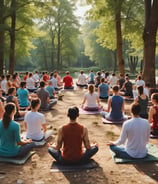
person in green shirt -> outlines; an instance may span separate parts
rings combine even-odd
[[[35,143],[33,143],[31,139],[25,140],[21,140],[20,135],[20,127],[18,123],[14,121],[13,122],[14,115],[16,112],[16,107],[14,103],[7,103],[5,107],[5,112],[4,112],[2,120],[0,120],[0,156],[5,157],[21,157],[28,153],[34,146],[35,148]]]

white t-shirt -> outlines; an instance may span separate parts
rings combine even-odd
[[[1,87],[4,92],[7,92],[6,85],[7,81],[5,79],[1,81]]]
[[[133,118],[129,120],[126,121],[123,125],[121,134],[119,139],[114,143],[117,145],[125,144],[125,149],[126,151],[131,157],[136,158],[142,158],[146,156],[147,152],[147,150],[146,145],[149,140],[150,132],[150,125],[148,121],[144,119],[139,117],[140,118]]]
[[[145,84],[145,81],[143,80],[137,80],[136,82],[136,86],[143,86],[144,88]]]
[[[86,93],[85,96],[87,100],[87,107],[98,107],[96,103],[96,100],[98,96],[98,93],[95,92],[91,95],[90,93]]]
[[[149,97],[149,88],[144,87],[144,94]]]
[[[116,76],[111,76],[109,82],[110,87],[114,87],[112,86],[117,85],[117,80],[118,80]]]
[[[53,77],[51,80],[53,84],[52,83],[53,88],[58,88],[57,83],[57,79]]]
[[[42,124],[46,124],[45,117],[42,113],[29,111],[30,112],[27,112],[24,118],[25,123],[26,121],[27,126],[26,137],[34,140],[39,140],[43,138],[44,134],[41,129],[42,128]]]
[[[37,73],[33,75],[33,78],[34,82],[39,82],[40,80],[39,75]]]
[[[31,78],[29,78],[26,80],[26,84],[28,89],[35,89],[34,81],[33,78],[29,77]]]
[[[84,74],[80,74],[78,78],[79,82],[80,85],[84,85],[87,84],[86,77]]]

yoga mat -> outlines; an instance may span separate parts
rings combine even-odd
[[[106,120],[108,119],[102,118],[103,123],[106,124],[122,124],[127,120],[116,121]]]
[[[23,121],[24,120],[24,116],[21,116],[17,118],[14,118],[14,121]]]
[[[44,146],[46,144],[46,140],[45,139],[41,141],[33,141],[37,147],[40,146]],[[21,139],[26,139],[26,132],[22,132],[24,133],[21,133]]]
[[[0,162],[10,163],[20,165],[24,164],[35,152],[36,151],[32,151],[28,153],[28,154],[23,157],[18,157],[12,158],[14,157],[8,158],[4,157],[0,157]]]
[[[52,172],[75,172],[83,170],[96,168],[99,167],[97,163],[92,159],[88,162],[89,163],[78,165],[63,165],[59,164],[55,161],[53,162],[50,170]]]
[[[151,144],[147,144],[148,152],[147,157],[139,159],[133,159],[135,158],[131,159],[125,159],[117,157],[116,157],[114,152],[110,151],[113,159],[116,164],[120,164],[133,163],[131,164],[136,163],[151,162],[158,161],[158,149],[155,145]]]
[[[79,108],[79,114],[101,114],[99,113],[103,110],[102,109],[97,111],[87,111],[81,108]]]
[[[150,134],[150,138],[154,139],[158,139],[158,135],[154,135]]]

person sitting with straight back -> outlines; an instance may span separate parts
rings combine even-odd
[[[93,143],[91,146],[90,144],[88,136],[88,130],[82,125],[77,122],[77,118],[79,115],[79,110],[77,107],[73,107],[68,109],[68,113],[67,115],[70,119],[68,124],[66,124],[59,128],[57,140],[57,144],[49,144],[48,152],[49,152],[56,161],[62,164],[80,164],[88,162],[91,157],[98,151],[98,147],[97,143]],[[82,147],[82,143],[84,143],[85,149],[86,147],[85,153]],[[62,149],[63,151],[60,150]]]
[[[32,99],[31,104],[31,111],[28,111],[25,116],[24,121],[26,132],[26,138],[27,138],[31,139],[36,142],[36,141],[39,142],[44,140],[51,136],[53,132],[52,130],[47,130],[45,117],[42,113],[38,112],[41,103],[40,99],[36,98],[37,99]]]
[[[142,118],[140,118],[139,114],[141,109],[140,105],[138,103],[134,103],[131,105],[131,109],[132,119],[126,121],[123,125],[120,138],[117,141],[113,142],[110,141],[108,144],[110,147],[111,151],[113,151],[116,155],[118,157],[126,159],[139,158],[143,158],[147,156],[147,151],[146,144],[147,144],[149,140],[150,130],[150,126],[148,121]],[[124,144],[124,147],[118,146],[121,145]]]
[[[37,95],[41,101],[41,104],[40,109],[43,110],[51,110],[53,106],[57,103],[57,100],[55,99],[50,100],[49,96],[49,92],[45,89],[45,82],[43,81],[40,82],[40,87],[37,91]]]
[[[119,87],[116,85],[117,86],[113,86],[112,91],[113,89],[113,96],[108,99],[108,106],[107,110],[101,112],[101,115],[106,119],[112,121],[117,121],[126,120],[128,117],[124,115],[124,101],[123,97],[119,95]]]

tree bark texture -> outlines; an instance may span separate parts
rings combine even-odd
[[[3,73],[4,59],[4,31],[5,33],[4,26],[4,16],[3,18],[4,10],[4,0],[1,0],[0,3],[0,75],[4,74]]]
[[[151,87],[155,87],[155,59],[156,41],[156,37],[158,25],[158,0],[153,0],[153,5],[151,1],[152,0],[145,0],[145,25],[143,34],[144,48],[144,60],[143,75],[143,79],[147,82],[149,82]]]
[[[9,73],[12,74],[14,73],[15,59],[15,37],[16,21],[16,0],[12,0],[11,5],[11,23],[10,38],[10,46],[9,61]]]
[[[122,50],[122,39],[121,24],[121,12],[118,10],[116,13],[115,17],[116,23],[116,33],[117,49],[117,53],[118,65],[119,73],[125,74],[124,73],[124,62]]]

